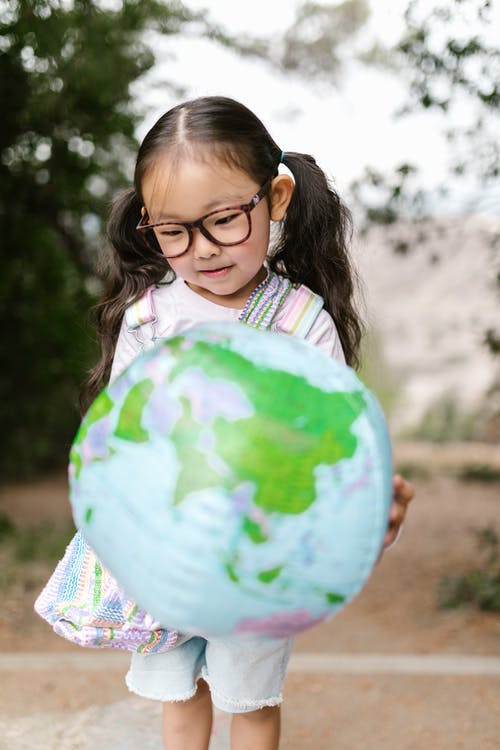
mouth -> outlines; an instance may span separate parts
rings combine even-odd
[[[225,266],[220,268],[212,269],[199,269],[199,273],[203,273],[202,274],[212,278],[225,276],[230,270],[232,266]]]

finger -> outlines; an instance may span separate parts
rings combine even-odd
[[[391,509],[389,515],[389,525],[396,523],[402,523],[406,515],[406,507],[401,506],[395,504]]]
[[[393,479],[393,493],[408,502],[409,502],[414,495],[414,488],[412,484],[397,474]]]
[[[403,523],[397,523],[399,524],[390,525],[385,534],[382,547],[382,551],[386,550],[386,549],[392,545],[398,540],[403,528]]]
[[[384,550],[388,547],[393,544],[396,539],[399,532],[399,527],[396,529],[392,529],[386,532],[385,536],[383,541],[382,550]]]
[[[395,475],[393,478],[393,497],[399,504],[408,505],[414,497],[415,490],[412,484],[406,480],[400,475]]]

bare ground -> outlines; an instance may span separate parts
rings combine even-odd
[[[299,636],[295,650],[321,653],[446,654],[500,657],[500,616],[471,609],[441,610],[436,607],[438,582],[442,576],[460,574],[478,566],[479,560],[473,529],[491,526],[500,529],[500,482],[463,482],[451,476],[449,454],[444,475],[435,454],[432,450],[433,476],[415,480],[416,494],[403,535],[397,545],[384,556],[361,595],[333,620]],[[426,727],[430,702],[434,712],[445,712],[447,700],[450,720],[455,716],[457,723],[448,744],[435,736],[431,743],[402,744],[398,747],[472,747],[460,744],[460,728],[484,714],[482,726],[491,725],[478,747],[495,747],[487,742],[500,728],[490,708],[500,702],[499,679],[486,682],[472,678],[380,678],[331,675],[319,678],[291,672],[287,682],[288,715],[285,747],[313,747],[310,738],[316,736],[316,748],[331,746],[327,735],[320,741],[315,716],[324,715],[325,691],[335,693],[340,715],[352,717],[344,726],[345,743],[337,747],[371,747],[365,734],[370,723],[356,724],[356,708],[349,699],[351,683],[364,701],[364,709],[376,721],[387,695],[387,721],[390,728],[390,702],[399,700],[399,715],[419,711],[422,732],[432,740],[432,726]],[[26,716],[26,705],[43,712],[76,712],[126,699],[128,694],[123,684],[123,659],[116,660],[116,667],[100,671],[98,679],[90,673],[68,674],[64,667],[50,673],[32,670],[28,680],[24,674],[4,673],[0,685],[0,713],[9,716]],[[34,567],[25,579],[10,587],[0,614],[0,652],[81,652],[55,635],[32,611],[34,599],[52,569],[50,565]],[[32,483],[5,488],[0,494],[0,509],[19,524],[66,524],[70,518],[64,476],[57,475]],[[407,450],[403,459],[411,464],[432,463],[425,449],[419,454]],[[466,446],[459,461],[469,461],[471,454]],[[308,702],[308,715],[301,714],[301,700]],[[330,732],[330,722],[321,731]]]

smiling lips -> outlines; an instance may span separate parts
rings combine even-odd
[[[232,266],[226,266],[221,268],[213,269],[200,269],[199,272],[203,274],[212,278],[215,277],[221,277],[227,274],[230,270]]]

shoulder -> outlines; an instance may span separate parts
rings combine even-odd
[[[345,364],[345,358],[342,346],[334,320],[328,312],[323,309],[319,314],[315,322],[311,328],[305,340],[321,349],[329,356]]]
[[[344,363],[345,359],[339,336],[333,318],[323,307],[324,301],[322,297],[314,293],[305,284],[292,289],[285,299],[277,314],[274,327],[277,331],[300,336],[305,340],[321,349],[328,355]]]
[[[110,378],[111,382],[118,377],[144,349],[144,341],[156,337],[159,332],[163,333],[168,332],[169,326],[168,321],[173,321],[175,317],[172,307],[173,303],[172,288],[177,280],[171,283],[150,286],[143,293],[139,299],[129,305],[124,312],[120,330],[115,349]]]
[[[185,283],[178,277],[170,281],[148,287],[137,301],[127,308],[124,317],[124,327],[133,335],[135,330],[150,325],[150,330],[145,333],[150,333],[152,338],[164,338],[176,332],[176,327],[184,309],[190,306],[186,303],[185,294]]]

